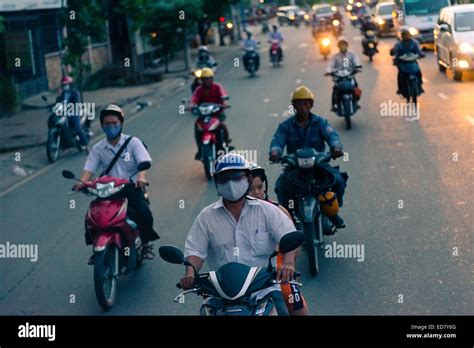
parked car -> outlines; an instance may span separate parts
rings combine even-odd
[[[444,73],[447,68],[452,69],[454,79],[460,81],[464,71],[474,71],[474,4],[463,4],[443,8],[440,13],[440,16],[434,30],[435,46],[435,52],[437,56],[439,70]]]
[[[393,17],[395,14],[395,2],[384,2],[382,3],[378,3],[375,7],[373,15],[376,28],[376,33],[378,37],[388,34],[388,35],[395,34],[394,24],[393,21]]]

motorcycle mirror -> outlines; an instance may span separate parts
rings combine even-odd
[[[212,65],[215,66],[219,65],[218,64],[218,62],[216,62]]]
[[[161,258],[170,263],[177,264],[181,264],[185,263],[184,256],[181,250],[174,246],[169,245],[167,246],[161,246],[159,249],[159,254]]]
[[[294,231],[283,236],[280,241],[279,244],[279,253],[280,253],[284,254],[292,251],[299,247],[304,241],[304,234],[299,231]]]
[[[231,98],[228,96],[224,96],[223,95],[222,100],[228,100]]]
[[[193,108],[192,108],[191,112],[193,113],[191,114],[198,115],[200,114],[199,109],[200,108],[195,107]]]
[[[147,170],[151,167],[151,163],[147,161],[148,162],[142,162],[137,166],[137,170],[138,172],[142,171]]]
[[[75,177],[74,173],[71,173],[73,172],[67,170],[63,170],[62,172],[62,176],[67,179],[75,179]]]

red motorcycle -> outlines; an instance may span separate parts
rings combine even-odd
[[[114,306],[116,299],[117,280],[119,275],[126,275],[139,268],[144,263],[141,254],[141,242],[140,233],[136,223],[127,216],[127,200],[124,193],[134,184],[129,180],[107,176],[103,176],[84,183],[80,191],[87,195],[98,197],[91,202],[85,218],[85,224],[86,232],[92,241],[94,253],[94,282],[96,296],[101,307],[107,310]],[[137,172],[149,169],[151,165],[149,161],[138,164]],[[62,174],[64,178],[78,180],[72,172],[64,170]]]
[[[199,142],[201,157],[204,167],[205,174],[208,180],[212,179],[219,151],[223,151],[227,153],[229,148],[225,142],[222,129],[220,126],[221,122],[219,119],[219,115],[222,110],[231,107],[220,104],[208,103],[203,103],[198,106],[192,108],[191,110],[193,114],[198,116],[196,123],[196,127],[200,134],[200,142]],[[229,99],[227,97],[223,99]]]
[[[270,61],[272,62],[273,66],[274,67],[275,67],[279,66],[281,59],[281,48],[278,40],[275,39],[271,41],[270,52]]]

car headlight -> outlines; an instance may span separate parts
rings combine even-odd
[[[379,25],[383,25],[385,22],[385,20],[381,18],[380,19],[379,18],[377,22]]]
[[[474,52],[474,48],[473,45],[467,42],[464,42],[459,45],[459,50],[464,53]]]
[[[418,28],[417,30],[415,27],[410,27],[409,29],[409,33],[413,36],[415,36],[419,34]]]
[[[334,26],[338,26],[340,24],[339,21],[340,20],[334,19],[332,23]]]
[[[357,7],[362,7],[362,3],[358,2],[356,4]]]
[[[195,77],[200,78],[202,74],[202,70],[198,69],[200,70],[196,70],[194,73]]]
[[[353,5],[348,4],[346,7],[347,10],[350,11],[351,11],[353,7],[351,6]]]
[[[297,158],[297,162],[299,167],[302,168],[310,168],[314,167],[316,157],[311,157],[307,158]]]
[[[353,4],[354,0],[349,0],[349,4]]]
[[[337,10],[337,7],[335,6],[331,6],[331,10],[334,12],[338,11]]]
[[[304,14],[304,18],[305,20],[309,20],[310,16],[308,14]]]
[[[469,67],[469,63],[465,60],[459,60],[458,63],[459,68],[464,69],[468,68]]]

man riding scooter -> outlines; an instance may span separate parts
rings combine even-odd
[[[245,51],[243,58],[244,65],[247,70],[248,68],[248,64],[250,52],[252,52],[255,56],[255,70],[258,70],[260,62],[260,58],[258,53],[258,49],[259,47],[258,42],[253,39],[252,37],[252,33],[248,31],[246,33],[247,35],[247,39],[243,41],[243,47]]]
[[[348,39],[341,37],[338,41],[337,45],[339,49],[339,53],[335,54],[330,60],[329,65],[327,69],[327,73],[329,74],[342,69],[346,69],[350,71],[354,71],[361,68],[361,64],[357,54],[353,52],[348,50]],[[333,88],[332,96],[331,111],[336,112],[337,106],[337,100],[338,92],[335,85]],[[355,87],[353,91],[354,96],[354,100],[358,101],[360,98],[361,92],[358,86],[357,82],[354,77]]]
[[[122,130],[124,122],[124,114],[121,108],[116,105],[112,104],[101,111],[100,118],[102,129],[106,135],[106,139],[100,141],[92,147],[85,164],[83,174],[80,180],[84,183],[91,180],[94,174],[101,171],[101,175],[109,175],[118,178],[129,180],[130,176],[134,174],[139,163],[146,162],[151,162],[151,158],[143,143],[137,138],[122,134]],[[153,217],[143,191],[147,184],[146,175],[146,171],[140,171],[132,179],[136,184],[135,188],[130,190],[127,194],[129,212],[133,219],[137,224],[141,234],[142,244],[142,255],[144,259],[152,259],[154,255],[150,241],[159,239],[158,235],[153,228]],[[78,183],[72,187],[74,190],[78,191],[83,187],[83,183]],[[86,233],[86,245],[92,244],[88,233]],[[93,255],[88,261],[89,265],[94,263]],[[122,152],[113,163],[115,157],[120,151]]]
[[[201,76],[201,84],[194,92],[192,96],[190,109],[203,103],[212,103],[225,105],[224,101],[227,94],[222,85],[213,82],[214,72],[209,68],[203,68]],[[227,125],[224,123],[226,116],[222,111],[219,115],[220,125],[222,130],[225,143],[228,144],[231,142]],[[201,160],[200,145],[199,147],[200,132],[195,125],[195,139],[198,150],[195,156],[195,160]]]
[[[279,61],[283,60],[283,53],[282,49],[281,44],[284,40],[282,34],[278,31],[278,27],[275,25],[273,25],[273,30],[269,35],[269,42],[277,41],[278,43],[278,49]],[[270,50],[270,54],[271,56],[271,52]]]
[[[423,53],[419,43],[416,39],[413,39],[409,31],[409,27],[403,27],[400,29],[401,39],[391,50],[390,53],[394,58],[394,64],[398,66],[399,64],[403,64],[398,58],[406,54],[417,54],[420,58],[425,57],[425,54]],[[405,94],[403,90],[402,90],[406,84],[404,82],[408,75],[399,69],[397,78],[398,86],[397,94]],[[422,94],[424,91],[422,85],[423,83],[421,70],[418,65],[418,69],[416,73],[418,79],[419,87]]]
[[[308,147],[312,147],[319,152],[323,152],[328,144],[333,158],[341,157],[343,146],[340,141],[338,133],[331,126],[326,119],[311,113],[310,111],[314,103],[314,95],[306,86],[300,86],[292,93],[292,104],[296,111],[296,115],[281,123],[275,133],[271,142],[269,157],[270,161],[274,162],[278,162],[282,155],[285,148],[288,155],[295,153],[297,149]],[[335,176],[336,181],[334,187],[333,186],[340,208],[343,204],[343,197],[348,177],[346,173],[341,173],[337,167],[331,167],[327,162],[320,166],[330,172]],[[278,201],[288,209],[289,207],[289,200],[292,199],[292,193],[284,190],[281,184],[283,173],[278,179],[275,185],[275,191],[278,197]],[[344,220],[338,215],[329,218],[336,228],[345,228]]]
[[[56,103],[61,103],[72,104],[81,103],[81,99],[79,91],[72,86],[74,80],[69,76],[65,76],[61,82],[61,86],[62,90],[60,95],[56,98]],[[78,136],[80,140],[81,150],[88,150],[88,137],[84,134],[82,125],[81,124],[81,115],[74,115],[68,117],[70,124]],[[88,119],[86,122],[90,122]],[[73,108],[76,110],[76,107]]]

